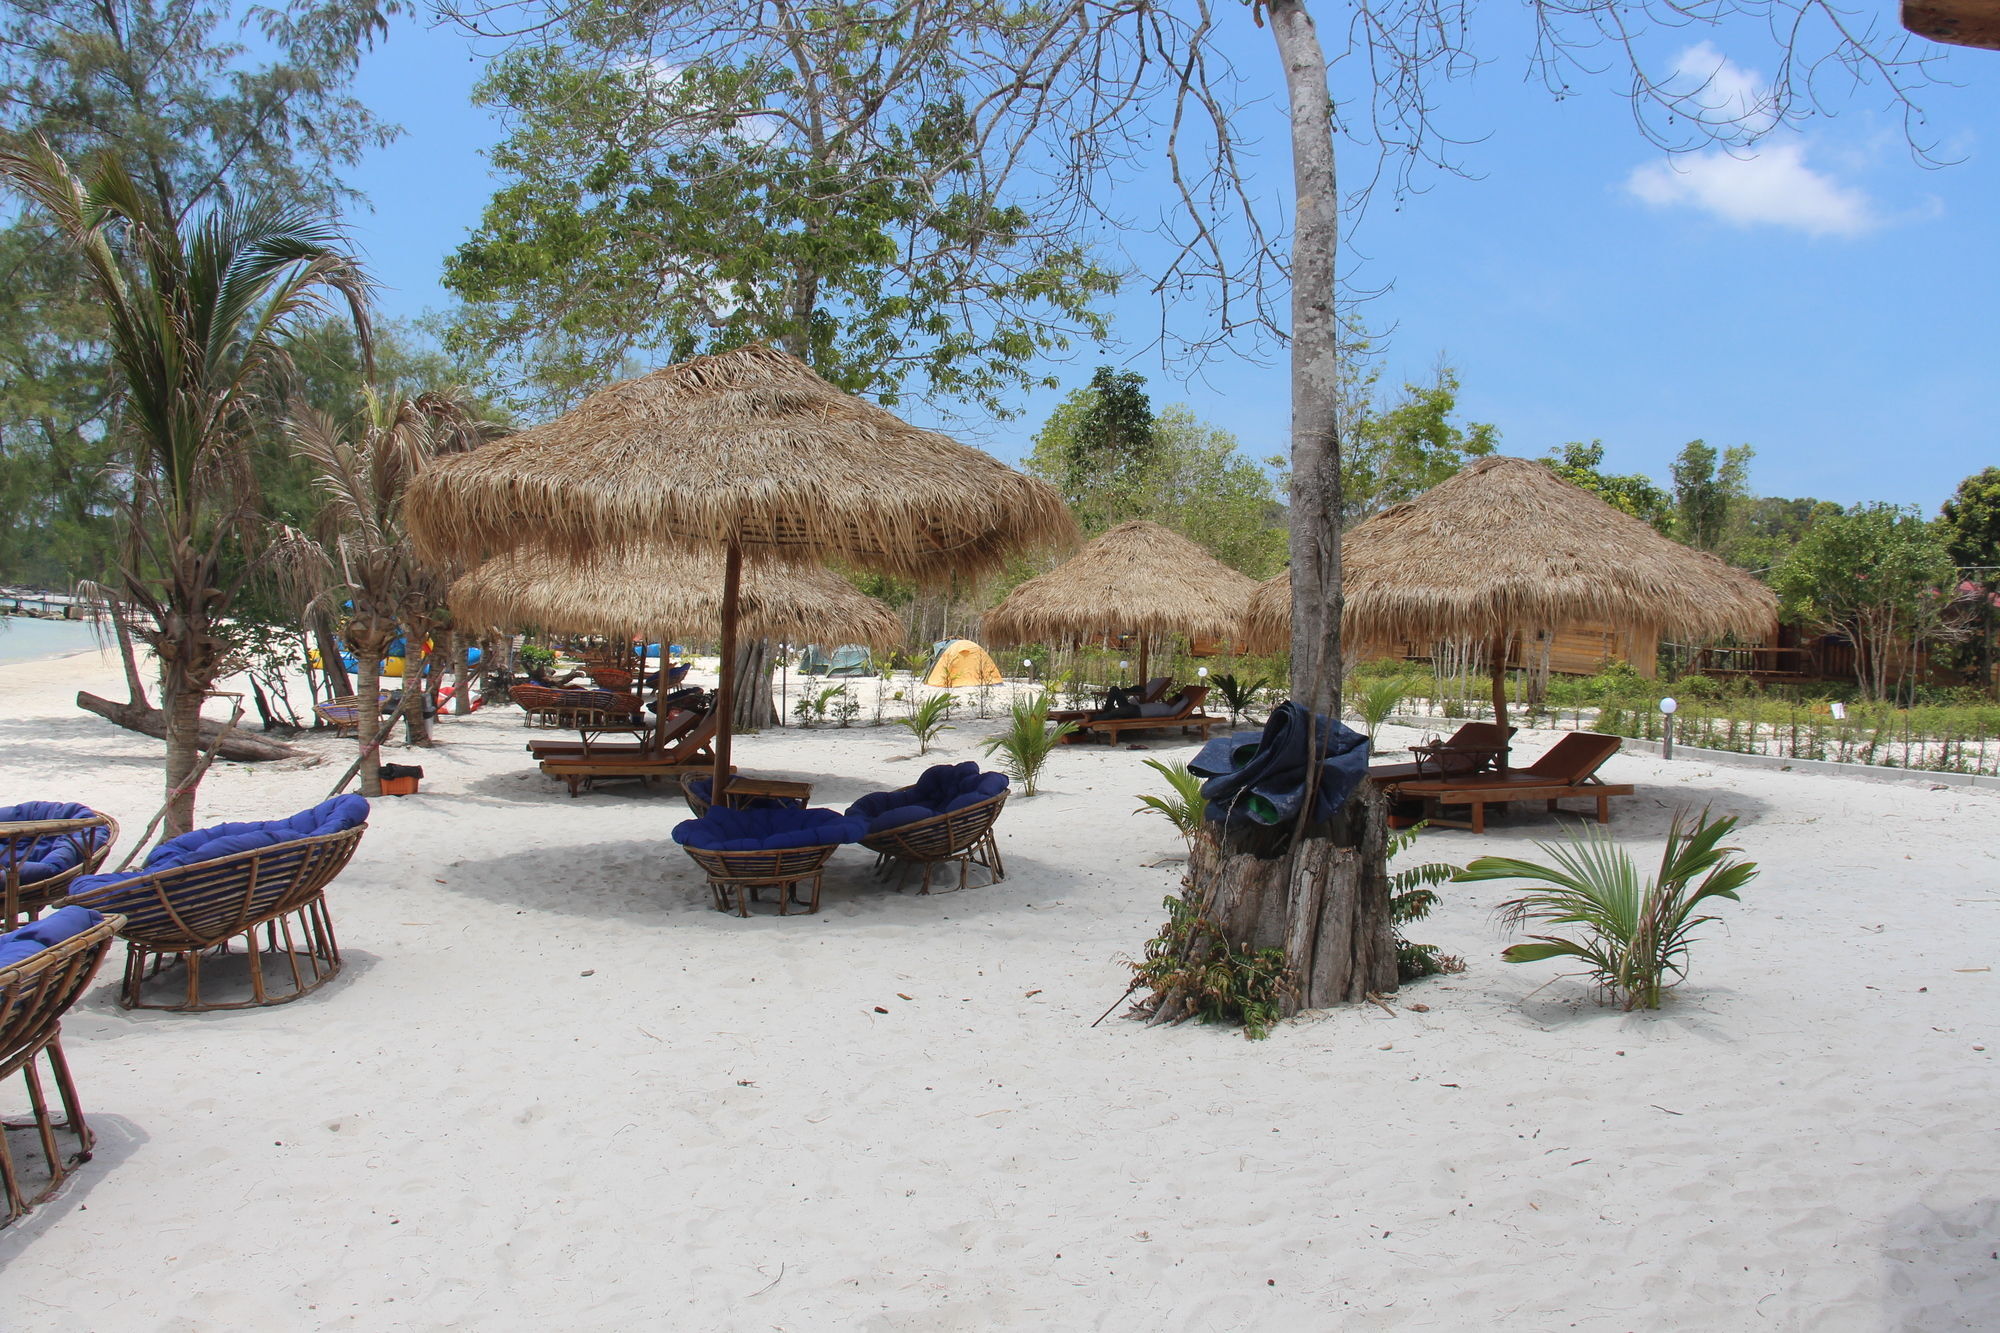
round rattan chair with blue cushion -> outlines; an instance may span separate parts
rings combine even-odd
[[[117,837],[117,820],[79,804],[35,800],[0,808],[0,896],[0,929],[9,929],[65,897],[74,879],[98,869]]]
[[[9,1128],[33,1129],[46,1162],[47,1180],[33,1192],[18,1170],[6,1135],[0,1132],[0,1187],[4,1187],[6,1215],[0,1225],[12,1222],[58,1191],[72,1167],[89,1159],[93,1143],[60,1042],[60,1020],[96,973],[122,919],[79,907],[65,907],[24,927],[0,935],[0,1079],[20,1072],[26,1085],[31,1114],[27,1122],[7,1122]],[[62,1118],[55,1118],[41,1075],[43,1062],[52,1074]],[[66,1134],[75,1146],[66,1152],[58,1133]]]
[[[777,887],[779,915],[789,914],[792,906],[804,906],[809,914],[819,912],[823,868],[840,845],[858,840],[866,824],[832,809],[791,807],[740,809],[716,806],[699,818],[680,822],[671,833],[707,875],[717,909],[746,916],[759,888]],[[810,897],[799,898],[796,886],[809,881]]]
[[[367,825],[368,802],[359,796],[345,794],[283,820],[223,824],[193,831],[155,847],[137,871],[84,877],[74,882],[69,902],[123,915],[128,951],[120,1003],[126,1007],[195,1010],[250,1007],[284,1003],[312,991],[339,973],[340,955],[323,895],[326,887],[349,862]],[[240,936],[245,940],[253,999],[231,1002],[206,1002],[201,997],[202,955],[211,948],[227,954],[229,942]],[[176,1004],[145,1003],[141,984],[175,957],[187,968],[185,998]],[[281,960],[276,989],[266,981],[264,955]]]
[[[922,893],[930,893],[935,867],[955,860],[960,866],[959,889],[968,887],[970,866],[977,864],[987,870],[990,884],[1006,877],[994,830],[1009,793],[1009,778],[1000,772],[980,770],[976,761],[934,766],[909,787],[866,795],[847,808],[847,815],[867,821],[860,845],[877,853],[877,873],[902,875],[915,865],[923,866]]]

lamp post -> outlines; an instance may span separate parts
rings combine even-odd
[[[1672,760],[1673,756],[1674,721],[1678,708],[1677,700],[1671,697],[1660,699],[1658,707],[1663,717],[1662,759]]]

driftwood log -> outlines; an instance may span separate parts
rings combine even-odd
[[[224,737],[222,724],[203,719],[199,735],[200,744],[205,748],[221,739],[215,750],[219,757],[235,761],[258,762],[300,757],[303,751],[265,736],[233,731]],[[112,701],[80,690],[76,700],[78,706],[127,729],[164,740],[167,732],[166,716],[161,710],[136,703]]]

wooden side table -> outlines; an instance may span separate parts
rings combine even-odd
[[[730,777],[723,791],[720,803],[730,808],[745,808],[754,800],[761,798],[799,807],[808,806],[813,785],[805,782],[734,775]]]

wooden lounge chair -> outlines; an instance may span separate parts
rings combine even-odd
[[[119,1002],[123,1007],[201,1011],[282,1004],[311,992],[339,973],[341,961],[323,891],[351,859],[367,827],[362,797],[336,797],[289,821],[201,829],[156,847],[138,873],[84,877],[66,903],[124,915],[118,934],[127,941],[127,959]],[[203,966],[239,936],[246,943],[252,999],[231,1002],[207,1001],[202,995]],[[252,838],[271,834],[305,816],[334,831],[290,838],[207,859],[179,860],[166,853],[199,837]],[[145,1003],[142,984],[177,957],[186,968],[185,995],[179,1003]],[[280,960],[278,988],[269,985],[263,964],[265,954]]]
[[[595,690],[562,690],[534,684],[518,684],[509,691],[511,699],[526,712],[528,724],[556,727],[570,727],[611,724],[621,720],[637,720],[643,716],[641,702],[634,696]]]
[[[714,766],[712,745],[719,721],[717,710],[702,715],[701,720],[675,743],[658,752],[624,756],[546,759],[540,765],[543,774],[565,781],[572,797],[592,787],[596,781],[608,779],[635,779],[649,783],[661,779],[673,779]]]
[[[526,748],[535,759],[628,758],[645,756],[656,752],[662,743],[670,745],[693,729],[705,714],[697,710],[683,710],[677,715],[670,713],[663,735],[648,731],[641,739],[631,742],[599,742],[565,739],[539,739],[528,742]]]
[[[1158,702],[1168,696],[1173,679],[1169,676],[1160,676],[1149,679],[1140,687],[1136,703],[1141,706]],[[1049,720],[1057,722],[1065,721],[1080,722],[1088,719],[1097,709],[1055,711],[1048,714]]]
[[[1070,739],[1079,740],[1094,737],[1114,744],[1124,736],[1154,731],[1191,732],[1206,740],[1212,728],[1228,723],[1226,718],[1206,714],[1203,703],[1211,686],[1197,685],[1183,688],[1176,699],[1140,707],[1157,709],[1163,704],[1171,704],[1170,710],[1152,716],[1081,721]]]
[[[80,805],[52,802],[31,802],[0,809],[0,930],[9,930],[67,895],[70,883],[80,876],[96,872],[117,838],[117,820]]]
[[[1371,765],[1367,774],[1369,780],[1379,783],[1395,783],[1413,779],[1462,777],[1486,771],[1505,771],[1510,740],[1518,729],[1489,722],[1467,722],[1448,738],[1426,745],[1411,746],[1414,761]]]
[[[346,736],[355,734],[358,728],[358,719],[360,695],[345,695],[331,698],[314,705],[314,713],[321,721],[334,728],[336,736]]]
[[[0,970],[0,1079],[18,1072],[26,1082],[32,1118],[20,1128],[34,1128],[48,1167],[47,1186],[31,1195],[24,1187],[5,1134],[0,1134],[0,1184],[4,1184],[6,1215],[3,1225],[13,1222],[58,1192],[72,1167],[91,1159],[94,1137],[85,1120],[60,1040],[60,1021],[96,973],[123,918],[111,915]],[[45,1061],[52,1076],[63,1119],[53,1118],[37,1059]],[[65,1131],[75,1145],[66,1154],[56,1132]]]
[[[1609,823],[1609,797],[1634,793],[1632,784],[1605,784],[1594,774],[1621,747],[1621,737],[1576,731],[1565,736],[1544,755],[1526,768],[1454,778],[1405,780],[1391,786],[1394,798],[1422,801],[1426,820],[1432,824],[1484,833],[1486,807],[1524,800],[1546,800],[1548,812],[1556,812],[1562,799],[1595,798],[1598,823]],[[1470,806],[1469,822],[1446,820],[1438,814],[1443,806]]]
[[[856,840],[865,829],[865,822],[830,809],[774,808],[737,810],[721,807],[676,826],[671,836],[705,872],[716,909],[746,917],[759,889],[769,886],[778,889],[778,914],[788,916],[795,905],[814,915],[819,911],[824,867],[841,845]],[[808,895],[799,897],[799,885],[809,884]]]

